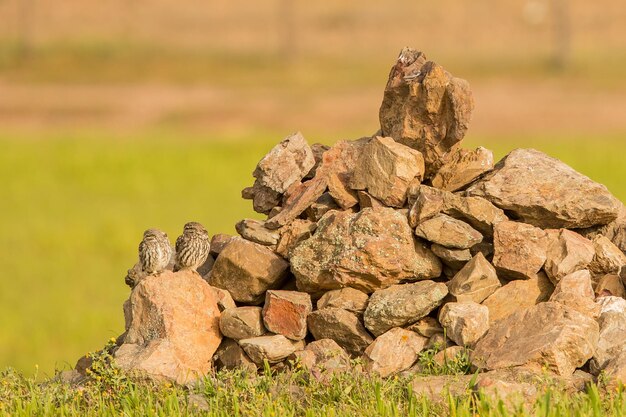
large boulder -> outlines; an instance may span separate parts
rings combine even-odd
[[[401,207],[405,204],[409,184],[415,179],[421,181],[424,175],[424,161],[421,153],[411,148],[396,142],[391,137],[374,137],[364,148],[354,170],[352,181],[352,187],[356,190],[367,190],[370,195],[379,200],[385,205],[395,207]]]
[[[122,344],[114,354],[115,364],[125,370],[141,372],[152,378],[171,380],[180,383],[187,383],[206,376],[211,370],[211,360],[219,345],[222,338],[219,328],[220,313],[214,293],[209,286],[199,275],[192,271],[183,271],[175,272],[165,271],[158,275],[145,277],[133,290],[125,309],[126,333]]]
[[[259,304],[264,300],[265,292],[269,289],[278,289],[289,274],[289,263],[265,246],[236,237],[232,239],[219,255],[209,276],[209,283],[213,286],[224,289],[229,291],[235,301],[248,304]]]
[[[551,302],[544,302],[524,310],[520,310],[492,326],[487,333],[477,344],[471,355],[472,364],[482,369],[493,370],[525,365],[539,370],[544,369],[562,376],[569,376],[593,356],[599,335],[599,327],[595,320],[559,303]]]
[[[319,221],[316,233],[293,250],[290,258],[292,271],[296,277],[298,288],[303,291],[313,293],[346,287],[352,287],[370,293],[377,289],[392,285],[404,280],[415,281],[439,276],[441,272],[441,262],[427,247],[416,241],[405,216],[390,208],[365,209],[358,213],[334,211],[328,213]]]
[[[495,166],[494,170],[467,190],[467,195],[484,197],[499,207],[509,212],[521,221],[543,228],[583,228],[610,223],[617,218],[621,204],[604,186],[595,182],[558,160],[532,149],[518,149],[511,152]]]
[[[374,292],[371,297],[364,313],[364,323],[369,331],[378,336],[395,327],[400,327],[414,323],[427,315],[439,305],[448,293],[447,286],[443,283],[438,283],[431,281],[421,281],[416,283],[396,285]]]
[[[424,54],[410,48],[404,48],[400,54],[396,63],[390,72],[379,114],[382,132],[385,136],[389,136],[400,142],[421,152],[425,158],[427,177],[432,176],[438,171],[449,152],[457,147],[464,136],[469,124],[474,105],[472,94],[468,83],[464,80],[454,77],[437,64],[427,60]]]

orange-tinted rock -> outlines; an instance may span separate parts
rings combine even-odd
[[[597,282],[594,286],[594,290],[597,297],[614,296],[622,298],[626,296],[626,291],[623,284],[622,279],[616,274],[608,274],[599,278]]]
[[[372,343],[373,339],[355,314],[339,308],[326,308],[310,313],[307,321],[309,330],[316,340],[327,339],[331,339],[353,356],[360,356],[367,347]]]
[[[546,254],[548,246],[548,237],[544,231],[534,226],[522,223],[510,221],[503,221],[496,225],[494,231],[494,251],[493,264],[501,275],[509,279],[529,279],[535,276],[542,268],[546,260]]]
[[[473,151],[461,149],[454,153],[439,170],[432,179],[433,186],[447,191],[456,191],[464,188],[480,176],[485,173],[493,169],[494,165],[493,154],[490,150],[480,147]]]
[[[581,313],[594,318],[598,317],[600,313],[600,307],[594,302],[595,296],[592,285],[591,276],[588,270],[580,270],[561,278],[556,286],[554,291],[549,301],[558,302],[571,308]]]
[[[358,315],[362,315],[367,305],[369,297],[363,292],[349,287],[344,289],[333,290],[325,293],[317,302],[317,309],[321,309],[329,307],[340,308],[351,312]]]
[[[220,319],[220,329],[223,335],[234,340],[238,340],[261,336],[268,332],[263,324],[261,307],[249,306],[245,306],[228,309],[223,312]]]
[[[267,229],[264,224],[266,222],[254,219],[243,219],[235,225],[235,228],[240,235],[245,239],[265,246],[272,246],[277,244],[280,235],[278,231]]]
[[[595,251],[594,257],[588,267],[591,272],[595,275],[618,274],[621,268],[626,265],[626,255],[605,236],[600,235],[593,238],[593,243]]]
[[[446,331],[446,335],[459,346],[466,346],[473,347],[489,328],[489,308],[471,301],[466,302],[454,302],[445,304],[440,310],[439,315],[439,321]]]
[[[428,339],[414,332],[400,328],[394,328],[379,336],[365,351],[363,357],[365,368],[368,372],[374,373],[384,378],[398,373],[409,368],[416,362],[419,353],[423,350]]]
[[[263,321],[267,329],[271,332],[279,334],[293,340],[303,340],[307,333],[307,317],[312,310],[312,305],[310,295],[306,293],[294,291],[268,290],[266,294],[265,303],[263,310]]]
[[[337,154],[336,158],[328,178],[328,191],[338,206],[344,209],[350,208],[354,206],[358,203],[358,198],[356,192],[352,189],[351,185],[358,160],[371,138],[363,138],[355,141],[341,141],[333,146],[331,152]]]
[[[502,286],[498,279],[495,268],[489,263],[480,252],[462,268],[453,278],[448,285],[449,292],[460,302],[469,301],[480,303]]]
[[[467,249],[482,241],[483,237],[479,232],[466,223],[444,214],[437,214],[437,215],[420,223],[415,230],[416,235],[426,240],[440,245],[445,247],[457,249]]]
[[[317,224],[309,220],[299,219],[295,219],[294,221],[280,229],[280,236],[276,250],[277,253],[287,259],[289,259],[294,248],[301,242],[311,237],[317,226]]]
[[[544,269],[549,278],[556,284],[563,277],[574,272],[587,268],[593,259],[595,254],[595,249],[593,243],[587,239],[576,233],[562,228],[560,231],[551,233],[549,239],[549,243],[547,253],[547,258]]]

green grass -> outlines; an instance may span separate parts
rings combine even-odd
[[[12,366],[30,376],[38,364],[41,375],[51,375],[55,369],[73,365],[76,359],[123,331],[122,303],[129,293],[122,280],[126,271],[135,261],[138,242],[144,229],[161,226],[174,240],[187,220],[203,222],[211,233],[224,232],[234,233],[234,224],[242,218],[255,216],[248,201],[240,200],[240,190],[252,182],[251,174],[257,161],[288,132],[233,138],[167,133],[116,136],[86,133],[78,134],[0,135],[0,252],[2,256],[0,291],[0,367]],[[485,145],[501,156],[514,147],[534,147],[561,158],[580,171],[605,184],[621,201],[626,201],[626,165],[622,162],[626,149],[626,136],[579,138],[518,137],[514,138],[469,138],[467,146]],[[303,132],[310,142],[318,140],[314,133]],[[360,131],[350,137],[360,137]]]

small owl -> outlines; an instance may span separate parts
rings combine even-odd
[[[139,264],[142,271],[150,275],[159,273],[166,269],[170,261],[172,250],[167,234],[157,229],[149,229],[144,232],[142,241],[139,246]]]
[[[176,241],[176,258],[174,271],[178,271],[184,269],[190,269],[196,271],[199,266],[203,265],[207,258],[209,253],[210,246],[208,233],[204,227],[199,223],[195,222],[190,222],[184,225],[183,234],[178,237]]]

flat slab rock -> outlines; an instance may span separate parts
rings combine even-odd
[[[314,293],[346,287],[351,287],[370,293],[377,289],[387,287],[404,280],[412,281],[437,277],[441,274],[441,262],[426,246],[416,241],[405,216],[390,208],[371,209],[367,208],[358,213],[335,211],[329,212],[319,221],[316,233],[293,250],[290,258],[292,271],[296,278],[299,290]]]
[[[559,303],[551,302],[544,302],[527,309],[519,311],[493,325],[486,334],[477,344],[471,355],[472,364],[487,371],[518,366],[528,366],[539,370],[544,369],[562,376],[569,376],[593,356],[599,337],[599,326],[595,320]]]
[[[579,173],[564,163],[539,151],[531,149],[518,149],[513,151],[497,164],[492,172],[469,188],[466,193],[471,196],[484,197],[500,208],[512,214],[520,220],[541,228],[586,228],[591,226],[608,224],[617,218],[621,204],[604,186]]]

